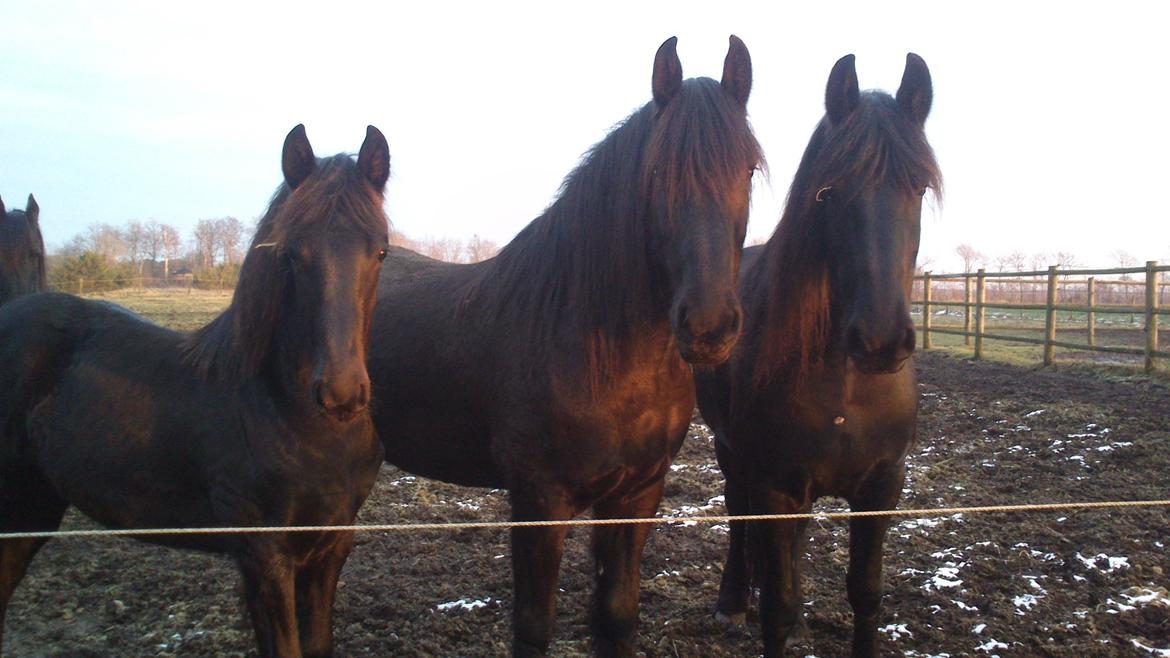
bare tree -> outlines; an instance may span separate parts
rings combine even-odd
[[[1118,249],[1111,254],[1119,268],[1127,268],[1134,267],[1137,263],[1137,258],[1125,250]],[[1131,275],[1127,273],[1120,276],[1120,280],[1131,280]]]
[[[195,256],[201,269],[210,269],[215,263],[215,255],[220,242],[217,220],[209,219],[200,219],[193,230],[193,237]]]
[[[479,262],[495,256],[499,251],[499,246],[493,241],[485,239],[475,233],[466,246],[466,254],[468,262]]]
[[[967,243],[963,243],[958,245],[955,249],[956,254],[963,260],[963,272],[968,273],[973,272],[977,263],[984,260],[986,257],[971,245]]]
[[[87,227],[85,239],[86,250],[94,252],[112,262],[125,259],[127,252],[127,247],[121,231],[109,224],[92,224]]]
[[[1025,271],[1028,262],[1027,257],[1023,252],[1017,250],[1012,252],[1006,257],[1006,261],[1008,269],[1018,272]]]
[[[449,262],[463,262],[464,246],[460,240],[454,238],[444,237],[425,241],[423,253],[429,257],[439,260]]]
[[[1070,252],[1061,251],[1054,254],[1054,264],[1061,269],[1071,269],[1079,266],[1079,260],[1075,255]]]
[[[160,248],[160,252],[163,258],[164,266],[164,280],[169,278],[169,266],[170,260],[178,257],[182,246],[182,241],[179,232],[175,227],[165,224],[159,225]]]
[[[122,231],[122,236],[126,246],[127,255],[132,265],[140,276],[143,274],[143,264],[145,253],[145,245],[147,238],[147,231],[145,226],[139,221],[129,221]]]
[[[151,220],[144,225],[144,235],[142,251],[144,259],[149,259],[152,263],[156,263],[161,259],[162,249],[162,225],[155,220]]]
[[[216,221],[217,239],[217,246],[222,256],[223,262],[227,264],[235,262],[240,257],[240,243],[242,242],[244,229],[243,224],[235,217],[224,217]]]

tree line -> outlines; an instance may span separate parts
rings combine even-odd
[[[175,226],[157,221],[129,221],[119,226],[107,223],[92,223],[49,256],[47,266],[50,283],[54,288],[70,292],[83,292],[139,285],[169,285],[182,284],[195,287],[229,289],[236,285],[244,252],[256,228],[255,223],[247,224],[231,216],[218,218],[200,219],[185,238]],[[390,241],[436,259],[461,263],[477,262],[494,256],[500,249],[496,243],[476,235],[467,240],[447,237],[415,239],[395,230]]]
[[[992,255],[981,251],[968,243],[961,243],[954,248],[954,252],[963,263],[961,272],[973,273],[980,269],[1003,272],[1042,271],[1053,265],[1063,270],[1079,268],[1086,266],[1076,255],[1066,251],[1026,253],[1018,250],[1009,253]],[[1134,267],[1141,264],[1136,257],[1124,250],[1117,249],[1110,256],[1115,267],[1124,268]],[[935,262],[932,257],[920,254],[917,266],[917,275],[931,270]],[[1120,280],[1129,280],[1131,275],[1121,275]]]

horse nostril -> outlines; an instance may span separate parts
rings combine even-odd
[[[743,313],[741,309],[737,307],[732,307],[732,316],[729,328],[729,335],[738,335],[742,327],[743,321]]]
[[[903,337],[901,348],[908,354],[913,353],[916,347],[916,332],[914,326],[908,326]]]

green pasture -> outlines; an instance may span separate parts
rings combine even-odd
[[[160,325],[180,331],[193,331],[208,323],[230,304],[232,292],[176,289],[163,290],[143,289],[124,289],[83,295],[88,299],[102,300],[118,304]]]

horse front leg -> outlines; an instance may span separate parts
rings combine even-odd
[[[635,655],[636,631],[639,622],[640,568],[643,550],[651,529],[651,524],[626,524],[594,527],[593,536],[593,551],[595,562],[595,579],[593,617],[595,654],[604,657],[614,656],[625,657]],[[664,479],[659,478],[635,493],[626,493],[614,499],[598,502],[593,509],[597,518],[648,518],[655,515],[663,495]]]
[[[68,505],[57,496],[43,479],[30,471],[20,474],[0,463],[0,494],[0,533],[39,531],[53,531],[58,528]],[[11,539],[0,541],[0,650],[3,650],[4,627],[7,608],[15,589],[22,579],[35,555],[48,539]]]
[[[295,599],[295,571],[290,559],[284,554],[272,551],[250,551],[237,559],[243,580],[245,604],[248,609],[257,641],[258,651],[261,658],[301,658]]]
[[[301,649],[305,658],[327,658],[333,655],[333,608],[339,575],[353,546],[354,533],[350,531],[334,533],[336,540],[328,550],[300,570],[295,581],[297,617]]]
[[[854,613],[854,628],[852,654],[855,658],[878,656],[878,639],[877,632],[882,594],[882,569],[884,540],[892,518],[886,516],[851,518],[850,527],[850,563],[847,575],[848,599]],[[874,474],[850,500],[851,509],[856,511],[887,510],[895,508],[900,498],[905,476],[904,463],[898,463],[896,467]]]
[[[555,616],[555,596],[567,525],[513,528],[511,534],[514,593],[513,612],[513,655],[517,658],[545,656],[551,639]],[[533,492],[512,490],[511,495],[512,515],[513,521],[554,520],[572,519],[577,513],[562,496],[545,492]]]
[[[765,657],[777,658],[783,655],[790,636],[801,624],[803,602],[801,598],[799,566],[801,537],[806,524],[796,521],[758,521],[750,531],[756,538],[754,562],[760,576],[760,614]],[[811,508],[811,501],[800,500],[785,492],[765,487],[756,487],[750,494],[751,514],[778,514],[807,513]]]
[[[746,523],[733,521],[729,526],[728,552],[722,574],[716,608],[716,621],[725,627],[741,626],[745,623],[751,584],[751,574],[746,536]],[[740,470],[734,465],[732,456],[716,441],[716,451],[719,463],[725,477],[725,505],[729,515],[739,516],[749,514],[747,484]]]

